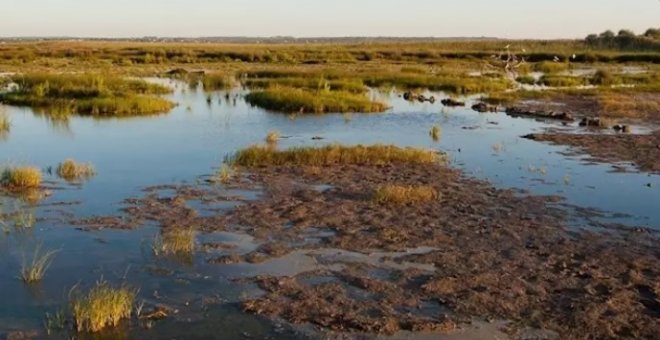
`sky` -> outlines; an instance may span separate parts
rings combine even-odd
[[[582,38],[588,34],[610,29],[617,31],[623,28],[642,33],[649,27],[660,27],[660,0],[0,0],[0,37],[38,36],[109,37],[134,37],[151,36],[174,37],[233,36],[269,37],[274,36],[319,37],[367,36],[428,37],[479,37],[483,36],[505,38]]]

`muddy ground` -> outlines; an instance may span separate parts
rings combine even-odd
[[[660,130],[647,135],[619,134],[582,134],[550,133],[532,134],[524,137],[534,140],[560,145],[567,145],[572,147],[576,154],[587,153],[590,160],[600,162],[629,162],[633,164],[641,171],[656,173],[660,173]]]
[[[514,337],[530,337],[530,330],[551,338],[574,339],[654,338],[660,331],[660,249],[657,234],[642,228],[594,231],[567,229],[564,225],[565,212],[553,205],[559,198],[531,196],[518,192],[496,189],[485,182],[463,177],[459,171],[438,164],[416,165],[394,164],[385,166],[276,167],[265,169],[244,169],[243,175],[232,184],[235,188],[263,190],[263,196],[253,201],[241,201],[237,208],[201,213],[190,203],[209,205],[238,199],[218,193],[211,185],[150,188],[144,197],[126,200],[126,216],[106,220],[121,228],[135,227],[149,221],[159,224],[166,230],[192,226],[208,232],[223,231],[252,235],[259,244],[252,250],[240,251],[221,244],[206,248],[223,249],[218,255],[209,254],[206,261],[219,266],[231,263],[263,263],[301,252],[316,259],[317,266],[292,276],[259,275],[235,279],[239,282],[257,283],[264,295],[245,298],[242,304],[245,312],[283,319],[294,324],[312,324],[324,331],[354,334],[396,334],[400,331],[453,333],[476,321],[509,321],[506,331]],[[441,195],[441,199],[414,205],[385,205],[374,202],[372,195],[377,187],[386,183],[433,186]],[[322,253],[349,252],[355,254],[350,261],[344,257],[318,256]],[[94,219],[78,221],[81,226],[95,227]]]
[[[639,117],[617,117],[618,112],[611,112],[600,104],[596,96],[582,95],[558,95],[546,99],[527,101],[523,101],[511,107],[517,111],[536,113],[540,118],[547,118],[548,114],[552,113],[556,115],[560,113],[572,117],[575,122],[588,118],[592,123],[601,118],[608,123],[603,127],[579,127],[576,133],[551,132],[528,135],[523,137],[543,142],[547,142],[558,145],[566,145],[571,147],[575,154],[588,154],[591,161],[604,162],[631,162],[641,171],[656,173],[660,172],[660,116],[660,112],[656,112],[653,106],[648,106],[648,111],[635,113]],[[613,132],[612,125],[622,129],[630,124],[645,127],[655,132],[644,134],[635,134],[621,131]],[[634,97],[635,101],[651,101],[660,102],[660,93],[641,93]],[[637,109],[646,107],[641,104]]]

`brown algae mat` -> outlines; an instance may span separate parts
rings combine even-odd
[[[218,266],[234,263],[263,263],[301,251],[353,252],[369,258],[378,252],[379,257],[372,261],[355,261],[318,257],[319,267],[290,276],[263,275],[241,278],[236,281],[254,283],[263,290],[263,295],[246,297],[242,303],[245,312],[283,319],[294,324],[313,324],[325,331],[347,332],[351,334],[396,334],[400,331],[452,333],[466,327],[475,320],[508,321],[505,331],[517,338],[531,329],[544,331],[558,338],[653,338],[660,333],[660,287],[658,276],[660,269],[660,249],[657,236],[649,230],[585,231],[565,228],[565,212],[553,206],[560,198],[528,195],[510,190],[496,189],[486,182],[464,177],[460,172],[438,162],[406,162],[395,160],[381,164],[342,164],[329,162],[320,166],[266,165],[240,169],[243,173],[232,180],[229,187],[259,190],[263,194],[252,201],[244,200],[234,208],[203,214],[191,207],[191,201],[207,204],[237,200],[233,197],[215,193],[211,184],[149,188],[143,198],[129,199],[119,227],[137,226],[151,220],[166,229],[196,226],[203,232],[223,231],[251,235],[260,245],[242,252],[229,249],[223,257],[208,257],[208,262]],[[436,194],[427,199],[398,204],[374,200],[374,194],[385,185],[431,188]]]

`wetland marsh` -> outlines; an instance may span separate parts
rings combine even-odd
[[[527,62],[517,71],[527,78],[511,77],[491,55],[502,49],[501,43],[486,41],[365,45],[220,45],[77,42],[12,43],[0,46],[1,93],[0,156],[5,163],[0,192],[0,270],[0,335],[40,338],[331,338],[354,337],[377,338],[651,338],[658,333],[660,200],[658,54],[656,50],[589,49],[580,42],[537,43],[525,40]],[[34,273],[33,280],[21,280],[21,273]],[[107,310],[94,310],[94,304],[111,305]]]

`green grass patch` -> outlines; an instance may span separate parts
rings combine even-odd
[[[569,64],[562,62],[547,61],[537,62],[539,63],[534,64],[534,70],[540,72],[548,74],[557,73],[569,70]]]
[[[574,87],[578,86],[589,85],[589,79],[584,77],[571,76],[565,75],[556,75],[548,74],[541,77],[539,83],[546,86],[557,87]]]
[[[251,104],[265,109],[284,112],[321,113],[326,113],[333,112],[337,113],[350,112],[381,112],[387,109],[386,104],[371,100],[365,96],[343,91],[312,91],[304,89],[299,89],[287,87],[275,87],[260,91],[252,92],[246,96],[246,101]]]
[[[233,165],[248,167],[291,166],[323,166],[341,164],[370,165],[382,165],[395,163],[414,164],[434,163],[444,159],[441,155],[432,150],[411,148],[402,148],[390,145],[354,146],[331,145],[317,148],[311,147],[300,147],[283,150],[278,150],[274,148],[265,146],[253,146],[240,150],[226,160]]]
[[[125,116],[153,114],[166,112],[172,109],[174,105],[171,101],[155,96],[171,92],[170,88],[136,79],[129,79],[112,76],[65,74],[28,74],[12,77],[19,86],[18,90],[0,95],[0,100],[10,105],[28,106],[57,114],[64,114],[75,113],[83,115],[102,116]]]

